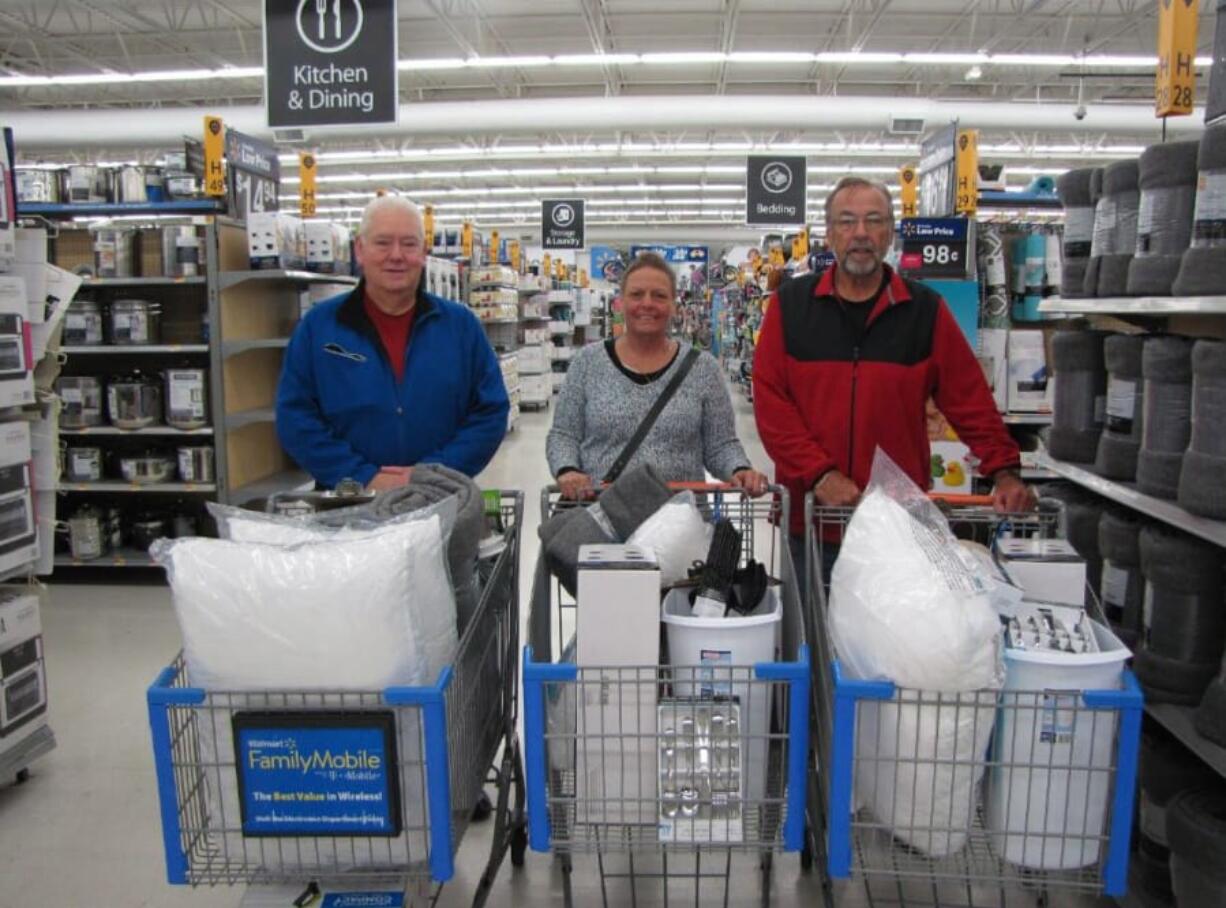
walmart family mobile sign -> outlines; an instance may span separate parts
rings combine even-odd
[[[265,100],[269,128],[285,128],[396,123],[399,109],[397,74],[397,23],[396,0],[264,0]]]
[[[402,832],[394,716],[388,711],[336,713],[320,712],[239,712],[233,718],[235,757],[244,835],[252,836],[395,836]]]

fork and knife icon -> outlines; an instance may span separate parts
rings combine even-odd
[[[329,0],[315,0],[315,7],[318,23],[318,40],[322,41],[327,40],[326,20]],[[342,26],[342,19],[341,10],[342,0],[332,0],[332,17],[334,21],[334,37],[337,41],[341,38]]]

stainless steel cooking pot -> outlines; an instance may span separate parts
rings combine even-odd
[[[103,387],[101,379],[95,376],[61,376],[56,382],[56,391],[63,404],[60,416],[60,423],[62,427],[75,429],[101,425],[103,421]]]
[[[160,335],[161,307],[157,303],[139,299],[116,299],[110,306],[110,338],[112,343],[118,345],[149,345],[158,343]]]
[[[174,461],[166,455],[151,453],[141,456],[126,456],[120,458],[120,470],[123,480],[134,483],[161,483],[171,480],[175,468]]]
[[[154,424],[160,419],[162,410],[161,390],[158,384],[150,378],[135,374],[130,376],[113,378],[108,384],[107,393],[109,419],[115,427],[127,430],[144,428]]]
[[[184,483],[210,483],[215,481],[215,453],[213,447],[203,446],[181,446],[177,450],[179,477]]]

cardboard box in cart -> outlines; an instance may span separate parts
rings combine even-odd
[[[612,544],[580,547],[576,604],[576,663],[582,672],[576,767],[578,822],[657,825],[657,704],[655,667],[659,661],[660,572],[651,553],[635,546]]]

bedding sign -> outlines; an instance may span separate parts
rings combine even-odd
[[[397,836],[402,829],[393,715],[389,712],[332,713],[306,712],[239,712],[233,718],[236,767],[244,836]]]

